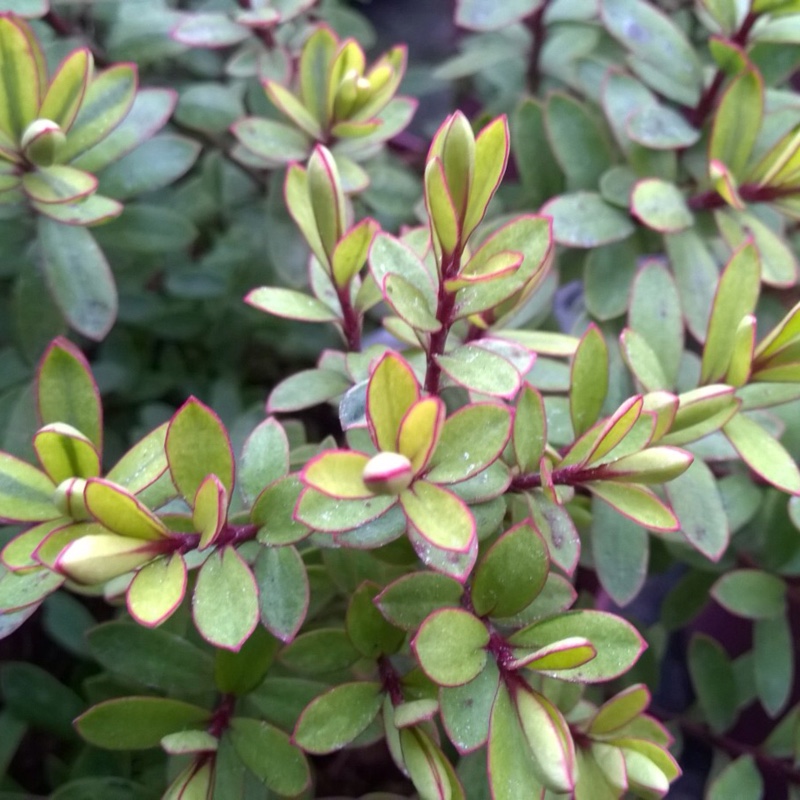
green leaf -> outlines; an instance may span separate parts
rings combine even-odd
[[[72,719],[85,708],[85,704],[77,694],[42,668],[31,664],[8,661],[0,669],[0,689],[4,703],[4,710],[11,713],[17,719],[27,723],[33,727],[53,733],[61,740],[73,740]]]
[[[486,648],[490,637],[488,629],[482,622],[469,612],[461,609],[444,609],[433,612],[423,623],[411,644],[414,652],[423,670],[439,686],[459,686],[473,680],[483,669],[487,658]]]
[[[247,26],[233,22],[226,13],[190,13],[185,16],[172,32],[172,36],[178,41],[190,47],[207,48],[218,48],[227,47],[245,41],[250,35],[250,30]]]
[[[376,284],[380,287],[384,285],[387,276],[397,274],[421,293],[425,299],[425,308],[434,308],[436,303],[436,292],[429,272],[417,254],[405,242],[382,232],[376,235],[369,251],[369,267]]]
[[[382,515],[398,501],[396,497],[387,495],[371,497],[365,500],[339,500],[311,489],[305,489],[300,497],[295,510],[295,520],[319,532],[334,533],[351,530],[358,528]]]
[[[618,730],[634,720],[647,709],[651,698],[648,688],[643,684],[636,684],[618,693],[599,708],[593,718],[589,728],[591,734],[602,735]]]
[[[461,235],[459,218],[445,178],[443,166],[438,157],[428,161],[424,174],[425,197],[431,224],[431,229],[444,253],[449,254],[453,253]]]
[[[101,140],[73,160],[72,165],[79,168],[96,174],[148,139],[163,126],[171,115],[176,103],[177,97],[173,90],[160,88],[146,88],[137,92],[130,110],[121,122]]]
[[[168,469],[164,445],[168,423],[164,423],[141,439],[129,449],[107,474],[107,479],[127,489],[134,494],[138,494],[156,482]]]
[[[467,552],[474,542],[476,534],[475,521],[466,503],[454,494],[434,484],[418,479],[410,489],[401,494],[400,503],[410,522],[424,539],[436,547],[459,552]]]
[[[742,756],[731,762],[721,771],[711,783],[706,794],[707,800],[726,800],[734,796],[739,800],[761,800],[763,796],[763,778],[752,755]]]
[[[90,233],[82,227],[61,224],[41,216],[38,221],[38,239],[41,250],[41,263],[46,279],[57,305],[72,328],[91,339],[99,341],[105,337],[116,319],[117,309],[117,292],[107,260]]]
[[[313,675],[328,673],[346,669],[356,662],[360,657],[347,636],[344,630],[336,628],[320,628],[300,635],[281,652],[280,660],[292,672]]]
[[[511,419],[507,408],[498,404],[486,403],[477,403],[465,406],[446,419],[435,450],[429,464],[426,479],[436,483],[450,484],[467,479],[479,473],[498,458],[509,439]]]
[[[264,86],[267,95],[272,102],[283,114],[291,119],[294,123],[311,137],[319,141],[325,140],[326,136],[321,127],[319,122],[299,100],[291,92],[276,81],[265,81]]]
[[[193,617],[198,630],[205,639],[215,646],[238,651],[249,637],[258,623],[258,591],[255,579],[250,569],[233,547],[226,547],[211,555],[201,568],[198,574],[192,604]]]
[[[632,113],[625,122],[626,130],[631,140],[645,147],[657,150],[669,150],[687,148],[696,143],[700,137],[700,132],[691,126],[682,115],[670,107],[653,103],[645,105]]]
[[[93,67],[93,58],[89,48],[82,48],[69,53],[51,79],[37,117],[54,121],[65,131],[69,130],[78,112],[88,85]]]
[[[631,285],[637,272],[638,249],[631,238],[623,241],[589,250],[585,264],[584,273],[584,295],[587,308],[595,319],[603,321],[621,316],[628,308]]]
[[[756,422],[740,413],[734,417],[724,425],[723,431],[744,462],[765,480],[780,489],[792,494],[800,494],[800,471],[791,456],[778,441]]]
[[[535,771],[530,747],[523,733],[519,716],[505,685],[501,683],[491,713],[488,747],[488,774],[493,800],[516,800],[524,796],[535,796],[544,792]]]
[[[638,181],[631,194],[630,205],[631,212],[646,226],[661,233],[675,233],[692,226],[694,218],[685,201],[683,194],[675,184],[656,178],[650,178]]]
[[[259,424],[246,439],[242,450],[237,477],[237,486],[245,501],[251,505],[264,489],[289,473],[289,443],[283,427],[273,418],[268,418]]]
[[[186,562],[180,554],[176,553],[170,557],[158,558],[138,570],[128,588],[127,595],[127,605],[129,613],[141,625],[149,627],[158,626],[173,614],[181,603],[185,595],[188,580]]]
[[[17,23],[13,17],[5,16],[0,19],[0,50],[4,55],[3,69],[0,76],[0,129],[15,140],[19,140],[27,125],[36,118],[41,93],[44,89],[36,59],[41,57],[41,52],[36,52],[38,45],[32,35],[26,35],[27,24],[22,22]]]
[[[464,800],[463,790],[453,767],[437,744],[418,726],[400,730],[399,738],[403,762],[415,787],[421,797],[429,797],[441,800],[448,798],[455,800]]]
[[[585,485],[593,494],[610,505],[621,514],[636,523],[648,529],[662,531],[676,531],[679,527],[679,523],[673,512],[661,501],[653,491],[642,485],[614,483],[609,481],[591,481]]]
[[[535,10],[539,4],[539,0],[511,0],[502,4],[497,4],[491,0],[457,0],[455,22],[459,27],[478,31],[498,30],[523,19]]]
[[[307,752],[315,754],[329,753],[340,749],[351,742],[368,727],[379,711],[383,701],[383,693],[379,684],[367,682],[344,683],[324,693],[311,702],[301,715],[297,723],[292,739]]]
[[[629,313],[629,323],[631,328],[643,337],[656,355],[669,385],[674,386],[677,380],[683,348],[684,334],[680,299],[676,285],[668,270],[659,262],[652,261],[645,264],[640,270],[633,284]]]
[[[64,580],[63,576],[44,568],[40,568],[27,572],[3,572],[0,576],[0,608],[3,612],[0,616],[0,621],[6,617],[12,617],[13,613],[31,607],[31,613],[35,611],[41,601],[48,595],[60,587]],[[0,631],[7,635],[3,628],[0,622]],[[13,627],[8,633],[12,632],[17,628]]]
[[[208,474],[215,474],[219,479],[230,496],[233,487],[234,471],[233,457],[227,431],[218,416],[209,408],[195,398],[190,398],[172,417],[167,431],[165,447],[171,475],[177,488],[189,502],[193,502],[198,489]]]
[[[293,518],[293,512],[303,487],[295,475],[278,480],[267,488],[259,495],[252,508],[251,519],[262,526],[257,537],[259,542],[272,546],[281,546],[299,541],[309,535],[309,528]]]
[[[416,288],[413,284],[397,273],[391,273],[386,275],[381,286],[381,292],[385,300],[399,317],[415,330],[428,333],[437,331],[441,328],[441,324],[437,319],[425,293]]]
[[[688,666],[693,686],[701,708],[709,725],[714,732],[721,733],[729,729],[737,718],[737,688],[732,664],[721,645],[713,639],[702,634],[695,634],[690,642],[688,656]]]
[[[664,237],[667,253],[680,297],[687,328],[698,341],[704,342],[709,318],[713,303],[715,288],[718,281],[717,264],[703,241],[694,230],[687,230],[677,234],[669,234]]]
[[[535,491],[529,495],[530,499],[528,505],[533,520],[548,545],[549,554],[554,563],[568,574],[572,574],[577,565],[580,552],[580,538],[574,522],[569,512],[561,505],[553,500],[542,491]]]
[[[592,323],[582,338],[573,358],[571,366],[570,413],[573,429],[577,436],[583,435],[597,421],[608,391],[608,378],[609,358],[607,346],[600,330]]]
[[[439,694],[441,718],[449,739],[460,753],[471,752],[485,744],[489,735],[489,722],[492,708],[499,684],[499,672],[493,660],[489,659],[484,669],[471,682],[455,687],[441,687]]]
[[[429,615],[436,610],[445,607],[459,607],[463,589],[462,585],[450,577],[432,572],[413,572],[402,577],[387,586],[375,601],[383,614],[390,622],[408,631],[416,630]]]
[[[711,590],[712,597],[734,615],[749,619],[771,619],[785,614],[787,586],[781,578],[758,569],[739,569],[725,574],[715,583]]]
[[[302,558],[293,546],[265,547],[260,549],[253,568],[259,591],[260,618],[263,625],[275,636],[282,641],[287,642],[293,639],[299,630],[306,616],[309,600],[309,587],[307,574]]]
[[[307,463],[301,474],[301,480],[305,485],[334,498],[349,499],[365,499],[373,496],[373,492],[365,485],[363,478],[365,468],[370,461],[369,457],[362,453],[346,450],[327,450]]]
[[[485,554],[475,572],[472,584],[472,601],[478,616],[511,617],[528,606],[543,588],[547,577],[549,562],[547,548],[541,536],[529,522],[522,522],[504,533]]]
[[[639,658],[646,645],[634,627],[619,617],[605,612],[581,610],[576,610],[563,613],[545,620],[538,621],[516,632],[507,641],[514,647],[542,647],[548,644],[572,637],[579,637],[589,640],[597,652],[595,658],[578,667],[553,672],[552,676],[562,680],[589,683],[608,681],[628,671]]]
[[[136,497],[110,482],[99,478],[92,478],[87,481],[84,491],[84,499],[89,513],[107,529],[123,536],[146,540],[159,540],[168,534],[168,528],[162,520],[139,501]]]
[[[531,384],[525,383],[517,398],[513,424],[512,440],[516,461],[521,474],[525,474],[536,469],[543,454],[547,441],[547,431],[543,400],[541,395]]]
[[[780,287],[793,286],[797,279],[798,269],[798,260],[793,248],[788,245],[784,236],[778,231],[764,223],[754,214],[732,209],[719,209],[714,216],[721,233],[732,248],[738,248],[747,243],[752,239],[761,261],[761,276],[764,283],[771,286]]]
[[[214,690],[213,661],[208,655],[179,635],[162,630],[144,628],[127,622],[115,621],[99,625],[88,632],[87,637],[90,652],[100,665],[114,674],[134,683],[167,692],[192,693],[201,693]]]
[[[419,400],[420,390],[418,382],[410,366],[400,356],[390,353],[382,357],[372,372],[368,385],[367,400],[367,418],[373,440],[380,451],[394,452],[396,448],[401,422],[413,404]]]
[[[240,92],[228,86],[219,83],[205,82],[193,82],[181,93],[175,113],[175,120],[186,128],[216,135],[224,134],[234,122],[245,114]]]
[[[715,478],[708,466],[697,457],[683,474],[671,480],[665,487],[670,504],[679,519],[681,532],[690,544],[712,561],[718,560],[726,550],[730,537],[729,524]]]
[[[734,78],[721,97],[714,118],[709,146],[709,159],[719,161],[727,167],[736,179],[744,178],[746,167],[762,124],[764,100],[764,90],[763,79],[755,69],[748,69],[740,73]],[[741,113],[742,108],[748,108],[748,113],[745,117]]]
[[[401,646],[405,638],[405,632],[386,621],[374,601],[381,588],[377,583],[365,582],[352,594],[346,615],[346,629],[349,637],[361,654],[368,658],[376,659],[381,656],[394,654]]]
[[[311,407],[333,399],[342,394],[351,387],[352,383],[349,379],[340,373],[329,369],[312,369],[297,372],[280,382],[271,392],[268,400],[267,409],[269,413],[275,413],[293,411]]]
[[[100,458],[94,446],[89,439],[71,426],[61,423],[53,423],[40,429],[35,436],[33,444],[38,458],[50,478],[57,484],[71,477],[87,478],[97,476],[100,471]]]
[[[339,314],[320,300],[304,293],[292,290],[273,287],[261,287],[250,292],[245,299],[248,304],[264,312],[285,318],[311,322],[331,322],[339,319]]]
[[[306,135],[292,126],[281,122],[255,117],[246,117],[233,124],[230,129],[234,135],[245,148],[270,166],[276,166],[294,161],[303,161],[308,155],[311,143]]]
[[[520,175],[521,182],[531,200],[531,207],[538,207],[548,198],[564,192],[563,176],[551,149],[545,128],[543,105],[534,98],[524,97],[518,105],[511,117],[511,145],[514,156],[514,160]]]
[[[365,264],[372,243],[379,228],[378,223],[368,217],[351,228],[337,243],[332,256],[332,271],[334,280],[337,286],[341,288],[349,285]]]
[[[214,671],[214,678],[217,690],[222,693],[230,693],[238,695],[245,695],[252,691],[261,683],[272,664],[280,646],[277,640],[261,627],[256,628],[238,652],[219,649],[215,652]]]
[[[147,800],[147,791],[143,785],[134,781],[119,777],[88,777],[69,781],[61,785],[51,795],[52,800],[92,800],[97,797],[113,797],[117,800]]]
[[[6,453],[0,452],[0,517],[6,520],[24,522],[39,522],[58,518],[61,514],[54,504],[52,499],[56,487],[47,475],[34,467]]]
[[[551,217],[553,221],[553,237],[558,244],[578,248],[593,248],[627,238],[636,230],[627,215],[607,204],[598,193],[582,191],[556,196],[542,207],[541,212]]]
[[[198,549],[202,550],[214,544],[226,524],[227,518],[228,496],[226,490],[215,475],[209,475],[201,483],[193,500],[192,520],[194,528],[200,535]]]
[[[292,743],[287,734],[268,723],[259,720],[236,717],[231,722],[229,737],[239,757],[248,768],[255,773],[270,790],[282,796],[294,796],[300,794],[310,782],[310,773],[308,764],[301,750]]]
[[[103,194],[119,200],[124,200],[146,192],[157,190],[175,182],[189,170],[198,158],[201,148],[200,143],[187,137],[171,134],[164,134],[155,137],[139,145],[136,149],[105,169],[101,176],[99,189]]]
[[[753,626],[753,645],[754,673],[756,689],[759,699],[770,717],[775,718],[785,707],[790,697],[794,678],[794,652],[791,629],[787,617],[782,615],[769,619],[759,619]]]
[[[89,83],[76,118],[68,133],[67,140],[59,155],[60,160],[67,162],[72,161],[106,137],[127,115],[135,99],[137,84],[137,75],[135,67],[130,64],[120,64],[111,67],[99,74]]]
[[[508,123],[506,117],[499,117],[484,127],[476,139],[473,157],[474,166],[463,223],[462,237],[465,242],[484,216],[488,206],[501,180],[507,164],[509,152],[509,138]]]
[[[607,138],[586,105],[566,94],[554,92],[547,96],[545,111],[547,130],[550,144],[562,170],[566,177],[568,190],[593,189],[597,186],[601,175],[611,166],[611,150]]]
[[[734,253],[720,277],[710,317],[702,361],[701,382],[707,384],[719,381],[726,373],[733,353],[734,341],[732,334],[746,315],[753,313],[759,294],[761,272],[758,253],[753,243],[749,242]]]
[[[203,728],[210,719],[210,711],[179,700],[153,697],[128,697],[109,700],[96,705],[77,718],[75,726],[82,737],[91,744],[104,749],[117,750],[137,750],[157,747],[164,736],[178,731]]]
[[[442,369],[453,382],[469,390],[503,398],[514,397],[521,386],[521,377],[519,371],[508,360],[478,344],[465,344],[445,355],[437,356],[436,361]]]
[[[594,498],[592,504],[592,516],[591,539],[593,561],[600,583],[617,605],[624,607],[636,597],[641,589],[647,576],[649,553],[649,537],[647,532],[637,523],[617,512],[615,508]]]
[[[602,20],[610,34],[627,47],[633,57],[634,71],[650,83],[655,72],[661,76],[665,85],[654,86],[670,98],[684,105],[692,106],[698,102],[703,86],[702,68],[696,52],[680,30],[661,10],[642,0],[607,0],[601,8]]]
[[[122,204],[116,201],[97,194],[92,194],[74,201],[66,201],[58,203],[44,203],[31,199],[31,205],[43,217],[65,226],[82,226],[86,227],[105,223],[121,214],[123,210]]]
[[[74,202],[93,193],[98,187],[97,179],[89,173],[64,165],[41,166],[34,171],[24,174],[22,181],[23,189],[31,200],[46,204],[54,204]]]

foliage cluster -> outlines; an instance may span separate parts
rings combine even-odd
[[[435,63],[413,62],[404,45],[376,48],[383,31],[343,0],[94,0],[8,0],[0,4],[0,271],[5,286],[0,366],[0,636],[17,643],[36,625],[66,656],[56,669],[16,659],[0,666],[2,797],[220,798],[419,797],[423,800],[663,798],[699,746],[706,762],[691,768],[710,800],[800,797],[793,623],[800,570],[800,311],[796,249],[800,202],[800,109],[793,83],[800,68],[800,4],[795,0],[707,0],[666,8],[640,0],[456,0],[456,47],[434,47]],[[33,750],[45,768],[26,776],[13,757]],[[414,114],[433,96],[436,121]],[[358,779],[370,759],[384,774]],[[342,778],[324,757],[340,751]]]

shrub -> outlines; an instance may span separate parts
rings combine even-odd
[[[792,83],[799,64],[800,6],[792,0],[707,0],[670,9],[640,0],[457,0],[457,51],[438,45],[435,64],[415,64],[401,44],[372,56],[377,33],[360,13],[339,0],[83,3],[16,0],[0,14],[0,215],[6,319],[2,341],[0,631],[15,658],[1,667],[3,796],[225,798],[419,795],[422,800],[663,797],[685,769],[682,792],[743,800],[796,792],[793,619],[800,527],[797,408],[800,401],[800,311],[795,241],[800,209],[800,115]],[[400,88],[424,98],[435,91],[472,113],[441,107],[412,123],[418,102]]]

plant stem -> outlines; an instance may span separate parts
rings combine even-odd
[[[221,695],[220,701],[214,711],[206,731],[216,738],[220,738],[224,732],[228,729],[235,708],[236,700],[236,695],[229,693]]]
[[[427,355],[427,366],[425,382],[425,391],[432,395],[438,394],[440,386],[441,368],[436,360],[438,356],[444,353],[447,337],[454,321],[455,301],[455,293],[447,290],[445,285],[447,281],[456,276],[459,272],[462,252],[460,243],[458,243],[452,255],[443,257],[442,262],[437,304],[436,318],[441,323],[441,328],[431,335]]]
[[[604,465],[585,469],[576,465],[554,470],[551,477],[553,484],[560,485],[574,486],[594,480],[600,480],[608,475]],[[531,473],[513,478],[510,487],[510,491],[524,491],[542,486],[541,474],[537,473]]]
[[[361,350],[361,321],[350,300],[350,285],[336,290],[343,314],[342,325],[343,333],[350,351],[357,352]]]
[[[526,19],[526,23],[532,35],[532,42],[527,74],[527,81],[530,92],[534,95],[538,91],[541,77],[540,65],[541,53],[546,34],[544,23],[544,15],[550,0],[541,0],[540,6]]]
[[[404,699],[399,675],[387,656],[380,656],[378,663],[379,673],[383,689],[387,692],[394,707],[403,703]]]
[[[800,187],[786,187],[760,186],[756,184],[745,184],[738,188],[739,195],[743,201],[750,203],[770,202],[785,197],[794,196],[800,194]],[[716,190],[710,189],[688,198],[687,205],[693,210],[710,210],[727,206],[727,202]]]
[[[701,128],[713,108],[718,94],[724,83],[725,73],[722,69],[718,68],[711,83],[706,89],[695,107],[687,111],[686,118],[695,128]],[[740,28],[729,41],[734,44],[743,47],[747,44],[747,39],[752,28],[758,18],[758,14],[750,11],[744,19]]]
[[[794,768],[789,760],[776,757],[762,751],[759,747],[738,741],[730,737],[713,732],[706,726],[686,719],[682,717],[655,709],[651,706],[648,712],[661,721],[676,723],[683,731],[685,735],[713,746],[725,752],[732,757],[751,756],[766,771],[780,774],[786,780],[795,784],[800,784],[800,770]]]

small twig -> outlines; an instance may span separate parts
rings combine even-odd
[[[711,83],[704,92],[695,107],[687,110],[686,118],[695,128],[701,128],[713,108],[718,94],[724,84],[725,73],[722,69],[718,68]],[[741,47],[746,45],[749,34],[758,18],[758,14],[750,12],[743,21],[741,26],[731,39],[730,42]]]
[[[528,27],[532,35],[532,43],[527,72],[527,80],[530,91],[533,95],[538,91],[541,77],[540,64],[542,50],[546,34],[544,19],[549,0],[542,0],[537,9],[530,14],[526,21]]]

